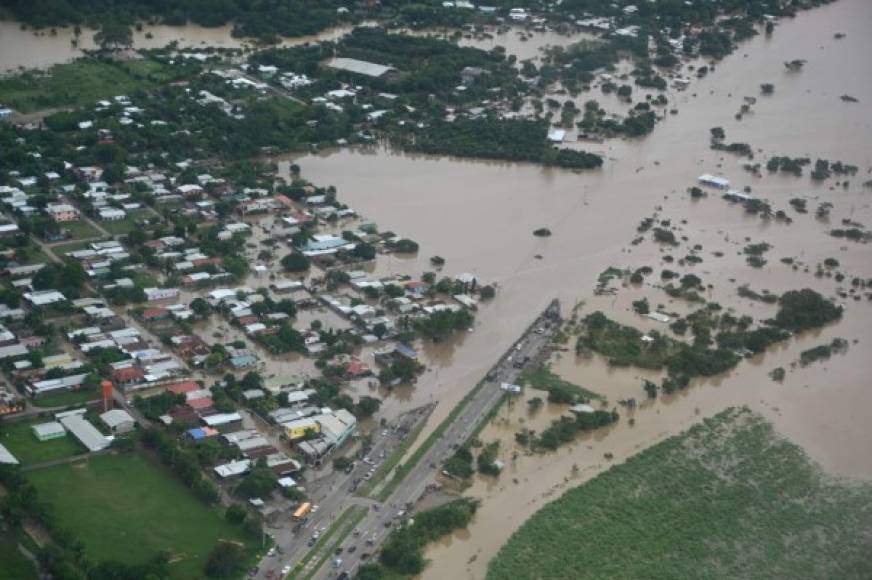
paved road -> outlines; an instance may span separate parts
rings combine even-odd
[[[333,578],[346,571],[352,577],[361,564],[373,557],[390,532],[400,512],[417,501],[434,482],[438,471],[437,466],[452,455],[470,436],[478,425],[499,402],[505,394],[500,388],[502,382],[514,383],[523,370],[514,366],[517,361],[529,357],[528,366],[537,363],[544,354],[557,325],[554,317],[559,315],[559,308],[555,303],[534,322],[520,339],[500,360],[489,375],[488,381],[429,450],[384,503],[372,502],[369,511],[357,527],[355,532],[340,545],[341,553],[332,557],[313,574],[313,578]],[[306,551],[297,545],[294,550],[280,556],[284,563],[293,565]],[[337,505],[346,506],[352,504],[337,497]],[[262,565],[259,575],[266,573]],[[336,516],[342,511],[338,511],[331,515]],[[342,560],[337,567],[336,559]],[[320,522],[315,526],[324,526]]]
[[[357,461],[351,473],[335,472],[330,476],[306,483],[311,502],[319,509],[310,515],[307,522],[296,531],[289,513],[282,514],[277,526],[266,530],[274,536],[276,551],[264,557],[259,564],[256,578],[279,578],[281,569],[286,566],[294,566],[309,550],[309,541],[317,531],[325,531],[345,510],[353,505],[372,505],[374,501],[355,497],[354,493],[369,471],[382,462],[400,445],[409,432],[429,415],[433,407],[425,406],[405,413],[390,425],[374,434],[371,447],[367,451],[367,462]]]

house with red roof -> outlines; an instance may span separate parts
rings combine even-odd
[[[142,316],[142,321],[155,321],[168,319],[171,315],[171,311],[169,309],[160,307],[155,307],[153,308],[148,308],[143,311]]]
[[[145,376],[144,370],[138,366],[129,366],[127,367],[116,368],[111,371],[112,380],[117,384],[122,385],[131,385],[142,381]]]

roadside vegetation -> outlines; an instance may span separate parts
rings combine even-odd
[[[358,572],[358,580],[373,580],[393,578],[408,578],[422,574],[427,564],[422,552],[426,545],[454,531],[466,528],[474,515],[478,505],[476,500],[462,498],[451,502],[442,506],[417,513],[411,518],[405,521],[391,533],[381,552],[378,563],[364,565]]]
[[[702,569],[708,578],[863,578],[872,574],[866,539],[872,531],[872,485],[829,478],[805,456],[800,448],[780,438],[765,420],[745,409],[730,409],[633,457],[548,504],[518,529],[489,565],[487,580],[526,578],[636,578],[669,579],[698,578]]]

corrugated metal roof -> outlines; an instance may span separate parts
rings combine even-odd
[[[328,67],[354,73],[372,77],[379,77],[394,69],[391,67],[369,62],[351,58],[340,58],[332,58],[327,64]]]
[[[89,451],[94,452],[102,450],[109,446],[110,441],[104,436],[89,422],[80,415],[73,415],[59,419],[65,428],[73,434]]]

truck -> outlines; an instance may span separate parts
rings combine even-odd
[[[311,512],[312,508],[312,504],[309,502],[305,502],[296,509],[292,515],[292,519],[295,521],[298,521],[304,518]]]

